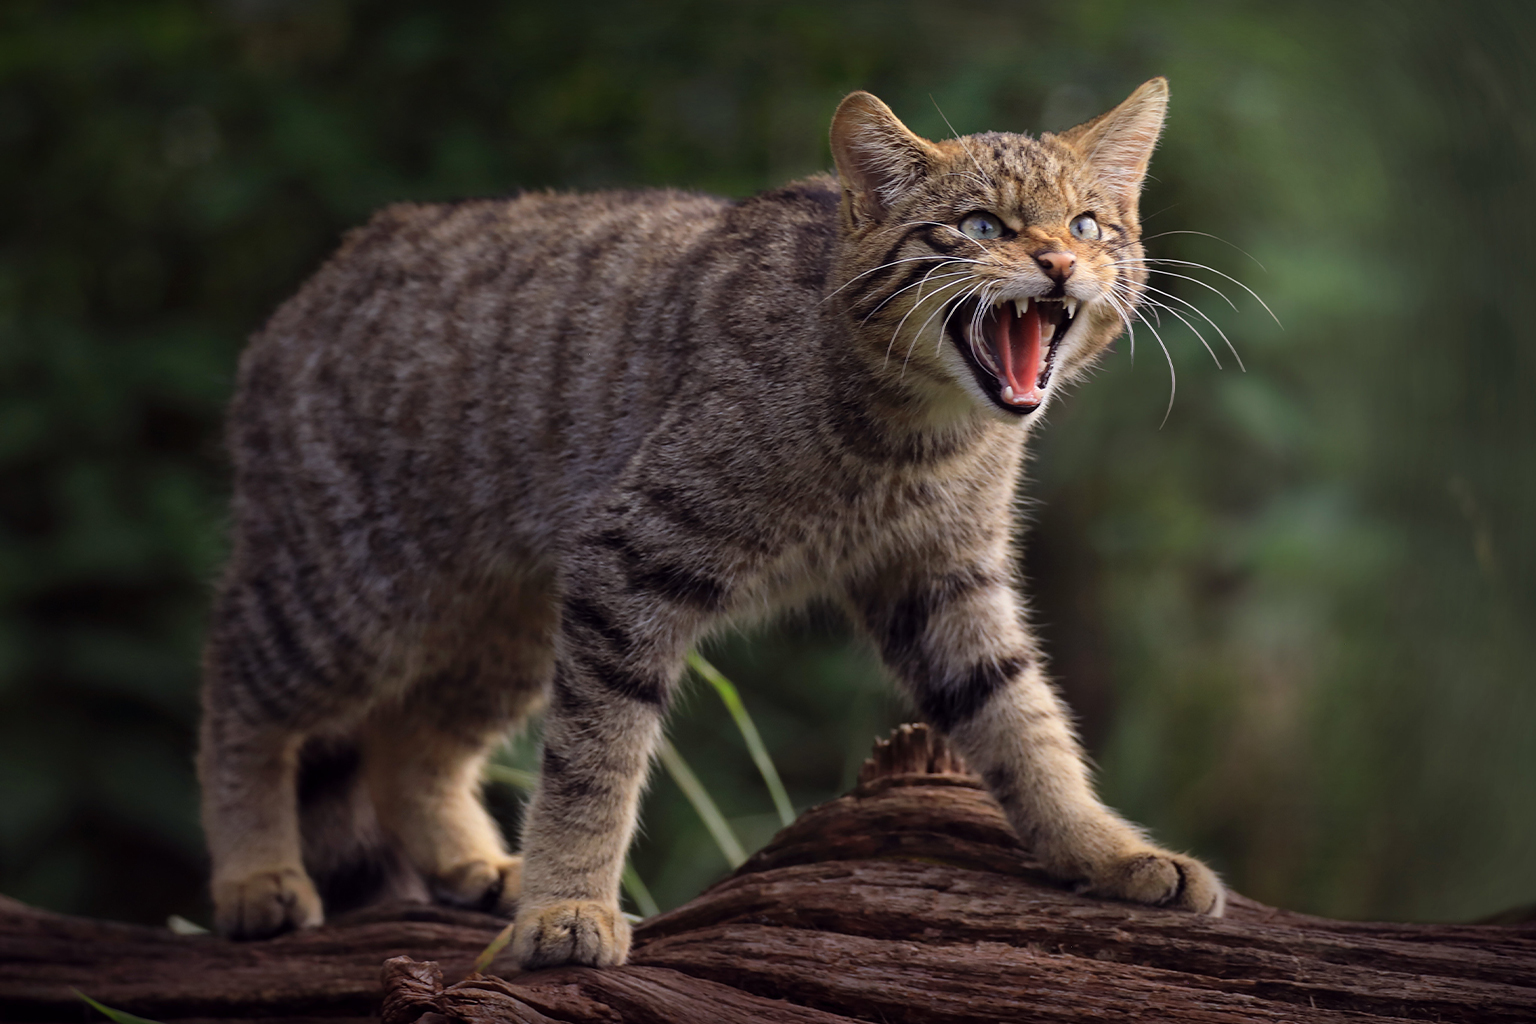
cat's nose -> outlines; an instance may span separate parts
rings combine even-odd
[[[1058,282],[1064,282],[1071,274],[1075,266],[1075,257],[1071,253],[1059,251],[1050,251],[1038,254],[1035,257],[1042,270],[1050,277]]]

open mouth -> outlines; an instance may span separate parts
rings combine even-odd
[[[1066,297],[1001,300],[983,311],[972,305],[951,321],[956,343],[969,362],[980,386],[1001,409],[1023,416],[1034,411],[1043,403],[1057,349],[1078,312],[1078,300]]]

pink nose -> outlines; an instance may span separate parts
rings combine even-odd
[[[1042,270],[1050,277],[1059,282],[1064,281],[1073,271],[1075,264],[1075,257],[1070,253],[1058,251],[1052,251],[1039,254],[1035,257]]]

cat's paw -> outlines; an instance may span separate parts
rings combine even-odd
[[[522,886],[522,856],[506,856],[490,860],[478,859],[467,862],[435,878],[432,885],[434,896],[441,901],[452,905],[512,914],[515,910]]]
[[[591,901],[564,901],[549,906],[524,908],[516,916],[512,949],[515,960],[526,970],[570,964],[589,966],[614,966],[624,962],[630,947],[631,929],[617,905]]]
[[[216,880],[212,886],[215,926],[218,933],[231,939],[262,939],[299,928],[315,927],[323,922],[322,902],[313,884],[302,868],[280,868],[252,873],[242,878]]]
[[[1216,873],[1195,858],[1148,847],[1110,862],[1091,879],[1087,891],[1095,895],[1106,896],[1156,906],[1187,910],[1218,917],[1224,913],[1226,898],[1225,889]]]

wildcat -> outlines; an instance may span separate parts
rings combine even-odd
[[[232,557],[219,590],[206,656],[200,772],[218,930],[252,938],[321,922],[323,888],[332,910],[363,893],[426,896],[515,913],[514,955],[522,966],[622,963],[630,937],[616,897],[639,797],[684,654],[707,630],[820,598],[842,605],[922,712],[982,775],[1023,841],[1051,872],[1096,894],[1220,915],[1226,898],[1220,880],[1198,860],[1159,849],[1097,799],[1067,715],[1046,676],[1014,583],[1013,509],[1026,437],[1045,409],[1127,325],[1145,282],[1137,196],[1167,108],[1167,82],[1154,78],[1109,113],[1059,135],[981,134],[934,143],[914,135],[873,95],[850,94],[830,126],[837,177],[813,177],[741,202],[671,191],[558,194],[385,209],[357,231],[253,339],[241,362],[228,435],[236,469]],[[503,736],[547,700],[541,782],[528,810],[521,857],[511,856],[477,796],[482,764]]]

